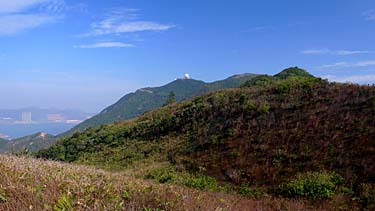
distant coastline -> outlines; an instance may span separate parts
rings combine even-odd
[[[0,124],[0,138],[9,139],[13,139],[18,138],[32,134],[34,134],[40,132],[45,132],[49,134],[56,135],[57,135],[66,131],[70,129],[76,125],[77,124],[71,123],[51,122],[49,123],[18,123]]]

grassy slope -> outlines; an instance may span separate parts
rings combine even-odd
[[[205,192],[173,185],[162,185],[154,184],[148,181],[134,179],[121,173],[112,173],[90,167],[66,164],[4,155],[0,155],[0,206],[0,210],[14,211],[27,210],[73,210],[77,211],[84,210],[154,210],[260,210],[309,210],[310,208],[299,201],[281,199],[269,197],[260,200],[244,198],[239,196],[220,193]],[[324,206],[318,209],[325,210]]]
[[[270,192],[279,185],[306,171],[335,171],[345,178],[346,185],[357,193],[362,185],[373,187],[375,179],[375,143],[375,87],[362,86],[349,84],[332,84],[319,79],[292,77],[285,80],[277,80],[267,85],[220,91],[147,113],[141,117],[128,121],[87,130],[60,141],[57,145],[39,153],[41,157],[120,168],[126,168],[141,161],[154,160],[158,162],[167,162],[179,171],[202,172],[219,180],[241,185],[248,184],[258,187],[264,187]]]

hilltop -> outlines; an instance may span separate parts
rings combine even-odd
[[[375,87],[333,83],[307,75],[303,69],[293,68],[285,70],[274,76],[260,76],[249,81],[241,88],[222,90],[148,112],[137,118],[86,130],[63,139],[48,149],[40,151],[36,156],[49,159],[95,165],[116,170],[131,170],[135,176],[154,179],[159,182],[173,182],[198,188],[217,190],[216,181],[222,184],[230,184],[238,187],[240,192],[258,195],[269,194],[277,196],[317,198],[331,198],[337,194],[342,197],[341,201],[353,210],[357,203],[364,207],[372,206],[372,196],[375,178],[375,144],[373,140],[375,136]],[[191,177],[198,177],[192,181],[212,181],[204,184],[197,182],[191,183]]]
[[[97,127],[101,125],[117,122],[133,118],[153,109],[162,107],[166,102],[170,93],[173,92],[175,95],[175,100],[178,102],[210,92],[228,88],[233,88],[241,86],[243,83],[258,75],[246,73],[245,74],[235,75],[223,80],[216,81],[211,83],[207,83],[199,80],[189,79],[179,79],[160,87],[148,87],[137,90],[136,92],[127,94],[114,104],[106,108],[97,115],[81,123],[65,133],[61,134],[60,137],[72,135],[75,131],[82,131],[87,128],[92,127]]]
[[[25,152],[25,150],[28,152],[35,152],[48,147],[55,143],[56,141],[56,137],[52,135],[42,132],[40,132],[35,134],[15,139],[9,141],[5,140],[0,142],[0,153],[20,153]]]

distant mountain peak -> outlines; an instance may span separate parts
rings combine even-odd
[[[48,134],[44,132],[40,132],[38,136],[39,138],[43,138],[44,139]]]
[[[287,78],[291,76],[296,76],[311,77],[315,77],[309,73],[305,70],[296,66],[297,67],[290,67],[283,70],[279,73],[273,76],[275,77],[283,79]]]

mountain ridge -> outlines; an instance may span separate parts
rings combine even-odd
[[[35,152],[48,147],[55,143],[56,139],[56,137],[50,134],[43,132],[39,132],[34,134],[18,138],[3,142],[0,145],[0,153],[21,153],[25,151],[30,152]]]
[[[170,92],[174,93],[177,102],[210,92],[222,89],[239,87],[248,80],[257,76],[257,74],[247,73],[237,74],[224,79],[208,83],[203,81],[194,79],[177,79],[162,86],[156,87],[147,87],[139,89],[134,92],[129,93],[125,95],[113,104],[104,109],[98,114],[74,127],[70,130],[64,133],[58,135],[58,137],[63,137],[71,135],[77,131],[82,131],[87,128],[92,127],[97,127],[101,125],[129,119],[135,117],[153,109],[158,108],[163,106],[167,100]]]

